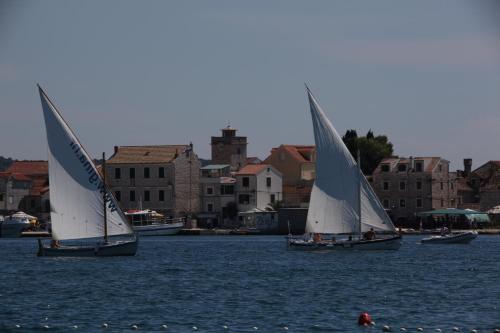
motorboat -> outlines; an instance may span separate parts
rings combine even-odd
[[[124,213],[132,225],[134,231],[138,233],[141,236],[161,236],[178,234],[185,226],[185,219],[183,218],[168,219],[163,215],[153,210],[146,209],[144,210],[130,210]]]
[[[476,231],[465,231],[463,232],[449,233],[442,235],[437,235],[422,239],[420,243],[433,244],[467,244],[476,238],[477,238],[478,234]]]

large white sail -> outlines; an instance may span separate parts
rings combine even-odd
[[[371,228],[380,231],[395,231],[394,226],[379,201],[365,177],[360,171],[355,161],[339,135],[309,90],[307,89],[314,131],[316,150],[316,179],[312,190],[306,225],[306,232],[339,234],[344,233],[359,233],[359,205],[361,197],[361,232],[367,231]],[[358,194],[361,187],[361,195]]]
[[[104,220],[103,209],[105,188],[101,177],[90,157],[84,149],[74,134],[43,90],[39,87],[40,94],[47,134],[48,150],[52,234],[53,238],[59,240],[91,238],[104,236]],[[132,229],[119,207],[115,199],[110,193],[106,191],[107,227],[109,236],[116,235],[133,234]]]

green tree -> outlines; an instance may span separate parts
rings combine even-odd
[[[358,137],[355,130],[347,130],[345,135],[342,138],[345,144],[353,157],[357,160],[357,152],[359,148],[361,159],[361,168],[364,174],[371,175],[382,159],[393,155],[393,146],[391,142],[389,142],[388,137],[384,135],[379,135],[375,136],[372,130],[369,130],[365,137]]]

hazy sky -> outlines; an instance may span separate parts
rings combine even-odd
[[[199,156],[210,159],[210,139],[229,123],[249,139],[248,156],[266,157],[272,147],[282,144],[312,144],[313,136],[306,95],[303,83],[307,82],[339,132],[353,128],[363,135],[370,127],[376,134],[385,133],[394,144],[396,154],[404,156],[442,156],[452,162],[452,168],[461,168],[462,158],[473,157],[474,168],[491,159],[500,160],[500,15],[493,1],[370,1],[234,1],[3,1],[0,5],[0,155],[24,159],[46,159],[45,130],[36,82],[42,85],[89,151],[97,157],[104,150],[111,155],[114,145],[183,144],[192,141]]]

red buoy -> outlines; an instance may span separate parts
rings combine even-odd
[[[367,326],[371,324],[372,322],[371,316],[366,312],[362,312],[364,313],[361,313],[358,319],[358,325],[365,326]]]

